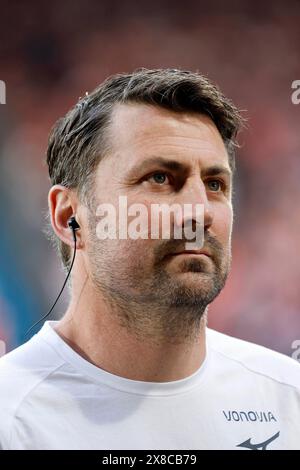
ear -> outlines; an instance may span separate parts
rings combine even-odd
[[[73,216],[76,216],[76,212],[78,205],[78,201],[74,191],[71,190],[62,185],[55,185],[51,187],[48,196],[48,201],[51,223],[54,231],[60,240],[71,247],[74,245],[73,234],[68,224],[69,219]],[[81,243],[80,232],[76,232],[77,248],[81,248]],[[80,222],[78,219],[77,221],[80,226]]]

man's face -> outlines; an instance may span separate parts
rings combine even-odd
[[[116,309],[124,324],[138,331],[149,332],[152,336],[160,333],[174,337],[178,334],[188,335],[197,327],[206,307],[219,293],[223,287],[230,268],[231,256],[232,209],[231,198],[231,173],[228,161],[228,155],[221,137],[213,122],[207,116],[191,113],[177,113],[154,106],[138,104],[128,104],[115,107],[110,131],[111,153],[98,165],[93,196],[96,205],[107,203],[114,205],[118,217],[119,197],[126,196],[128,208],[132,203],[142,203],[151,215],[151,204],[200,204],[204,205],[204,243],[202,248],[211,255],[184,254],[186,239],[176,239],[171,235],[170,239],[150,239],[151,220],[149,215],[149,237],[142,239],[118,239],[112,240],[100,240],[96,233],[96,226],[99,221],[94,207],[89,216],[89,235],[87,255],[94,284]]]

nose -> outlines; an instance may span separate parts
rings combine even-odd
[[[213,222],[213,211],[211,203],[208,198],[206,187],[200,176],[201,175],[195,175],[185,184],[178,194],[176,201],[183,209],[177,218],[175,224],[181,227],[189,221],[192,221],[193,229],[195,224],[199,222],[199,214],[201,219],[201,223],[203,224],[204,232],[209,229]]]

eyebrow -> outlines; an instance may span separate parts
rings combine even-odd
[[[232,176],[232,171],[228,168],[221,165],[216,165],[209,167],[202,170],[202,172],[201,172],[203,176],[216,176],[222,174],[228,176],[230,179]]]
[[[179,162],[176,160],[172,160],[161,157],[152,157],[136,165],[129,170],[127,176],[132,177],[139,176],[143,172],[145,172],[155,165],[160,166],[160,167],[171,171],[180,172],[186,175],[189,171],[190,166],[185,163]],[[224,166],[220,165],[213,165],[213,166],[205,168],[201,170],[201,175],[206,177],[207,176],[227,175],[230,179],[232,177],[232,173],[230,169]]]

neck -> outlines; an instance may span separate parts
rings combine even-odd
[[[193,374],[202,364],[206,356],[205,337],[206,314],[203,315],[199,329],[190,339],[177,337],[171,341],[167,336],[158,338],[151,336],[139,335],[129,330],[120,323],[117,316],[113,314],[109,305],[100,294],[95,292],[93,286],[87,281],[81,289],[79,296],[73,296],[66,313],[56,327],[57,332],[73,349],[87,360],[102,369],[113,374],[133,380],[152,382],[166,382],[180,380]],[[72,292],[80,292],[74,284]]]

